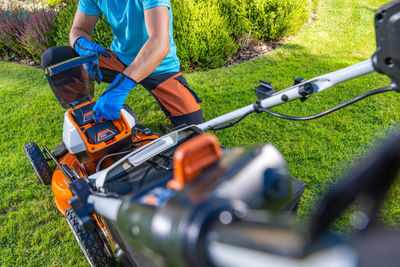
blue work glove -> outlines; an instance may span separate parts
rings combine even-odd
[[[115,120],[120,119],[120,112],[129,92],[135,87],[137,83],[132,79],[122,73],[119,73],[114,80],[103,94],[99,98],[93,109],[93,113],[95,118],[98,122],[101,122],[101,118],[108,120]]]
[[[79,37],[75,42],[74,45],[74,49],[80,56],[84,56],[96,54],[97,56],[101,55],[105,57],[110,58],[111,56],[102,46],[94,43],[90,41],[83,37]],[[95,60],[95,61],[87,63],[87,68],[90,75],[99,85],[103,78],[98,64],[98,60]]]

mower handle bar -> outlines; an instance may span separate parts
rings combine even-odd
[[[285,214],[278,215],[263,211],[255,211],[248,208],[245,204],[234,206],[234,209],[223,209],[209,218],[211,224],[204,224],[204,238],[194,240],[196,249],[200,247],[204,253],[196,253],[195,257],[199,260],[205,258],[212,266],[264,266],[268,265],[275,266],[277,262],[287,264],[283,266],[318,266],[321,262],[315,259],[320,253],[312,254],[316,249],[324,255],[324,262],[328,259],[332,261],[330,266],[356,266],[357,256],[342,242],[320,248],[320,242],[327,237],[330,224],[359,196],[366,196],[369,204],[375,207],[367,214],[371,225],[385,196],[398,175],[400,167],[400,133],[387,140],[379,149],[356,166],[342,181],[335,185],[325,197],[313,215],[310,224],[306,226],[297,224],[295,219]],[[119,213],[123,204],[121,200],[93,194],[88,197],[88,203],[93,205],[95,211],[106,218],[115,221],[119,220]],[[186,240],[187,231],[183,231],[175,237],[179,240]],[[153,226],[142,225],[145,232],[152,232],[154,227],[152,222]],[[152,244],[163,244],[158,242],[157,235],[150,235],[153,240]],[[183,245],[181,255],[185,255],[187,248]],[[149,217],[155,217],[158,211],[154,209],[154,214]],[[188,229],[192,226],[188,225]]]
[[[304,95],[300,93],[301,88],[307,85],[311,85],[313,90],[310,94],[320,92],[346,81],[369,74],[375,71],[372,59],[368,59],[351,66],[323,75],[314,78],[303,82],[278,92],[273,95],[272,96],[261,101],[259,108],[268,109],[304,97]],[[223,115],[198,125],[196,126],[203,131],[211,129],[216,126],[233,120],[241,117],[250,112],[255,112],[255,106],[252,104],[239,109]]]
[[[226,223],[222,217],[224,217],[223,212],[219,214],[218,218],[213,218],[215,222],[204,230],[205,238],[196,240],[196,247],[204,252],[196,254],[196,259],[200,262],[207,262],[206,266],[219,266],[224,267],[229,266],[233,267],[246,266],[252,267],[273,266],[279,266],[296,267],[302,266],[313,267],[321,266],[321,262],[315,259],[314,255],[308,256],[308,241],[309,233],[306,228],[296,225],[296,220],[285,214],[281,215],[275,214],[272,215],[264,211],[259,211],[263,221],[258,218],[250,218],[236,220]],[[88,203],[92,204],[96,212],[108,219],[117,222],[118,217],[118,213],[122,204],[121,200],[100,196],[90,195],[88,199]],[[357,257],[351,250],[343,244],[340,244],[318,253],[318,256],[322,254],[333,262],[328,266],[356,266]],[[186,247],[181,247],[181,250],[176,257],[181,257],[187,253]],[[187,261],[183,259],[187,266],[191,266],[191,261]],[[151,231],[151,225],[148,225],[148,229],[141,229],[145,231]],[[177,236],[181,241],[186,236]],[[151,249],[157,249],[153,247],[148,247]],[[351,265],[347,264],[350,262],[354,263]],[[251,213],[255,211],[247,211]]]
[[[353,252],[351,248],[342,243],[319,249],[318,253],[312,254],[308,250],[308,233],[297,226],[290,227],[287,221],[295,222],[295,219],[287,216],[281,218],[280,226],[278,221],[274,224],[266,222],[246,221],[235,221],[229,224],[225,225],[220,222],[212,226],[207,236],[206,251],[208,260],[212,263],[212,266],[225,267],[239,267],[243,266],[252,267],[276,266],[295,267],[314,267],[325,266],[329,262],[328,266],[334,267],[353,266],[357,266],[358,255]]]

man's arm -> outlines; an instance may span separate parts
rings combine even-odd
[[[77,10],[75,14],[75,15],[72,27],[70,33],[70,43],[71,47],[73,47],[75,42],[79,37],[83,37],[87,39],[87,40],[91,40],[91,35],[98,20],[98,16],[88,15],[84,13],[79,10]]]
[[[141,81],[152,73],[169,53],[169,14],[168,7],[160,6],[161,7],[156,7],[145,10],[144,14],[146,27],[149,37],[141,49],[133,62],[125,69],[123,73],[137,82]]]

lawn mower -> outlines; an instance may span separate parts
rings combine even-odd
[[[150,261],[133,250],[115,225],[99,214],[94,214],[83,224],[77,213],[72,209],[70,184],[84,177],[94,191],[120,198],[149,187],[154,189],[154,195],[146,197],[142,201],[147,204],[162,205],[163,201],[181,189],[206,167],[216,162],[224,155],[232,154],[221,172],[228,172],[231,177],[253,174],[253,179],[243,180],[248,188],[240,193],[250,201],[257,193],[260,199],[254,202],[258,205],[263,204],[260,200],[266,192],[262,191],[264,179],[260,172],[271,167],[282,169],[279,175],[286,178],[274,178],[270,181],[271,185],[271,209],[280,209],[295,213],[304,187],[302,182],[293,178],[287,179],[285,164],[279,153],[270,145],[263,150],[258,148],[239,150],[234,153],[220,145],[215,136],[205,135],[203,130],[197,126],[185,126],[161,137],[156,133],[140,124],[138,118],[129,106],[124,105],[119,120],[97,122],[93,117],[92,109],[96,102],[93,98],[94,87],[85,65],[97,59],[96,54],[71,59],[46,68],[45,73],[50,86],[61,106],[68,110],[64,113],[63,140],[52,152],[45,146],[41,149],[33,142],[25,145],[24,149],[37,175],[43,184],[51,185],[56,206],[66,219],[89,263],[93,266],[111,265],[116,257],[124,266],[151,265]],[[274,187],[279,191],[279,183],[288,183],[277,196],[273,196]],[[264,157],[275,158],[274,164],[263,162]],[[54,162],[56,167],[53,173],[48,161]],[[290,194],[291,189],[297,193]]]
[[[46,73],[50,86],[61,105],[68,109],[64,116],[63,141],[53,152],[43,146],[43,151],[34,143],[27,144],[24,149],[39,179],[45,184],[51,183],[57,208],[64,215],[89,263],[93,266],[113,265],[115,257],[125,266],[265,266],[267,262],[283,265],[285,257],[300,258],[326,248],[337,248],[330,243],[315,247],[315,240],[321,240],[333,219],[360,193],[368,193],[379,200],[388,187],[378,188],[373,178],[363,187],[355,191],[336,207],[329,202],[325,206],[333,209],[321,210],[311,231],[297,229],[288,215],[295,213],[304,187],[303,183],[289,176],[284,159],[277,149],[270,144],[227,149],[220,145],[216,137],[205,132],[209,130],[216,131],[232,127],[251,113],[266,113],[286,119],[297,120],[316,119],[370,96],[389,91],[398,91],[400,82],[399,39],[400,1],[393,1],[380,9],[375,16],[377,50],[372,58],[349,67],[308,80],[297,78],[291,87],[276,93],[270,83],[261,80],[255,91],[259,100],[250,105],[198,125],[184,126],[167,134],[160,136],[140,124],[132,109],[125,105],[121,112],[121,120],[99,122],[94,121],[91,111],[94,104],[93,95],[93,84],[87,72],[85,64],[96,59],[96,55],[75,58],[47,68]],[[307,117],[293,117],[272,112],[269,108],[298,99],[305,101],[312,95],[345,81],[374,72],[385,73],[393,82],[387,87],[374,90],[319,114]],[[276,210],[286,215],[272,216],[265,211]],[[56,167],[53,174],[47,161],[55,162]],[[357,183],[365,173],[357,173]],[[371,188],[376,188],[379,194],[374,195]]]

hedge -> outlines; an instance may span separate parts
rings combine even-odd
[[[294,34],[300,30],[300,29],[308,19],[311,13],[312,7],[311,3],[309,1],[287,0],[271,0],[267,1],[263,0],[247,0],[248,18],[251,22],[250,31],[255,39],[260,40],[276,40]]]
[[[221,15],[212,2],[203,1],[181,0],[173,0],[172,6],[174,17],[174,39],[177,46],[177,53],[181,62],[181,66],[186,69],[199,67],[202,68],[214,68],[224,65],[226,61],[233,53],[237,48],[228,23],[226,19]]]
[[[177,52],[182,67],[186,69],[201,68],[215,68],[224,65],[238,47],[236,40],[247,34],[252,38],[263,41],[279,39],[297,32],[309,18],[311,11],[316,0],[301,1],[295,0],[171,0],[172,4],[174,28],[174,39],[177,46]],[[77,4],[74,0],[70,0],[67,6],[58,14],[55,26],[55,40],[57,45],[69,45],[69,33],[75,12]],[[108,49],[112,41],[112,31],[102,15],[94,31],[92,39]]]
[[[233,36],[238,37],[242,37],[248,32],[251,27],[251,22],[248,16],[248,11],[247,4],[248,0],[214,0],[214,4],[219,8],[220,13],[226,20]]]
[[[244,37],[263,41],[280,39],[298,32],[308,19],[315,8],[318,0],[307,0],[303,1],[295,0],[171,0],[174,17],[174,37],[182,67],[186,69],[203,68],[214,68],[224,65],[238,47],[238,40]],[[36,26],[23,26],[28,25],[24,20],[28,15],[13,14],[10,18],[0,12],[0,35],[8,35],[0,40],[0,49],[2,53],[11,51],[20,55],[29,55],[37,61],[44,46],[57,45],[69,45],[69,34],[77,5],[77,0],[41,0],[44,2],[52,4],[63,2],[64,7],[57,14],[55,20],[49,19],[36,22]],[[92,40],[106,48],[110,47],[113,37],[112,31],[102,14],[92,35]],[[44,29],[37,29],[38,25],[45,23]],[[23,33],[27,28],[29,32],[35,32],[27,34]],[[50,35],[49,32],[53,26],[54,21],[54,29]],[[10,27],[14,35],[8,33]]]
[[[316,4],[316,0],[303,1],[293,0],[213,0],[218,7],[221,13],[229,21],[229,25],[233,33],[236,37],[240,37],[246,34],[254,39],[263,41],[280,39],[298,32],[308,19]]]

